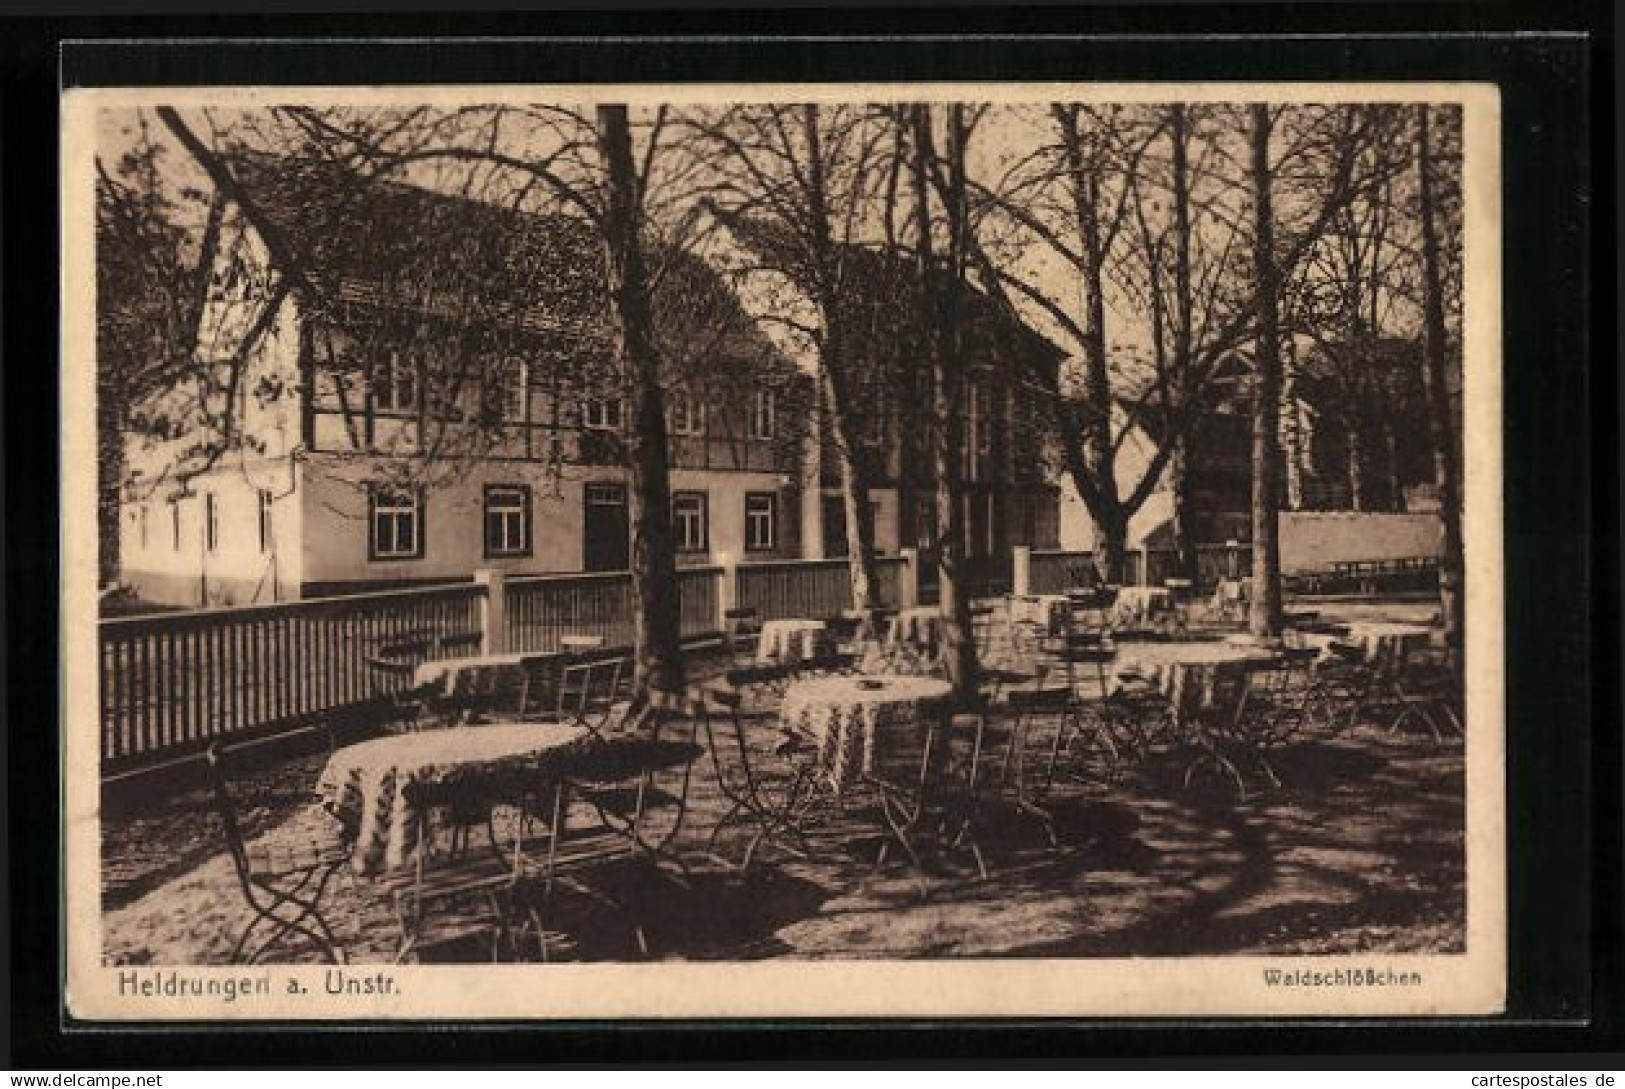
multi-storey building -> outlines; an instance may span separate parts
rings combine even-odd
[[[176,389],[142,410],[149,426],[129,439],[121,516],[121,579],[145,599],[176,604],[236,604],[467,578],[479,567],[527,573],[624,569],[628,553],[627,479],[620,444],[629,420],[601,312],[601,254],[590,228],[566,217],[529,215],[405,185],[370,186],[364,199],[274,159],[245,158],[237,162],[242,221],[258,224],[219,257],[205,327],[221,370],[207,395]],[[681,254],[659,254],[653,302],[666,370],[674,517],[681,559],[787,557],[799,553],[800,460],[811,383],[765,339],[712,269]],[[276,298],[283,279],[294,285],[243,359],[233,363],[255,303]],[[216,441],[224,418],[237,442],[198,442],[206,418]]]

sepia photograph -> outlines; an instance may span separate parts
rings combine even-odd
[[[978,84],[98,88],[62,92],[65,920],[69,1011],[101,1019],[1362,1015],[1497,1013],[1505,998],[1498,96],[1466,84]]]

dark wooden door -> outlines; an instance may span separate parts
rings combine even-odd
[[[584,569],[589,572],[627,570],[629,566],[629,523],[625,485],[596,483],[585,485],[584,530]]]

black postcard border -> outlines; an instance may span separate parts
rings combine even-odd
[[[897,12],[848,18],[827,10],[702,16],[621,12],[543,16],[104,17],[11,23],[2,96],[5,249],[6,663],[8,754],[9,1039],[12,1066],[439,1065],[567,1063],[856,1063],[908,1058],[943,1063],[1157,1055],[1161,1061],[1261,1060],[1352,1052],[1407,1062],[1441,1052],[1585,1051],[1619,1044],[1619,764],[1617,679],[1603,665],[1617,660],[1617,376],[1589,353],[1612,342],[1613,142],[1589,143],[1613,118],[1611,58],[1594,36],[1596,13],[1558,3],[1540,7],[1540,23],[1504,7],[1447,4],[1383,7],[1092,8],[1078,11]],[[56,99],[59,55],[62,86],[352,82],[800,80],[922,80],[1178,80],[1227,79],[1488,80],[1501,86],[1503,110],[1509,941],[1509,1012],[1501,1018],[1368,1021],[943,1022],[828,1022],[117,1026],[69,1022],[61,1006],[58,837],[57,767],[57,380]],[[565,34],[551,41],[378,42],[448,34]],[[733,36],[807,34],[792,49]],[[649,33],[728,35],[706,40],[636,40]],[[258,38],[256,42],[154,42],[158,38]],[[1493,35],[1514,29],[1563,31],[1547,38]],[[1332,37],[1377,28],[1385,37]]]

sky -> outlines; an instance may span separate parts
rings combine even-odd
[[[1042,93],[1035,102],[998,104],[984,112],[969,145],[968,164],[972,177],[990,185],[1032,149],[1050,140]],[[1076,273],[1046,247],[1033,245],[1000,256],[1001,267],[1044,294],[1081,324],[1082,285]],[[253,105],[187,106],[181,111],[195,131],[207,139],[237,139],[274,150],[277,141],[275,116],[261,99]],[[1107,277],[1108,342],[1122,357],[1148,358],[1152,340],[1147,307],[1125,291],[1121,276]],[[1197,247],[1219,250],[1233,229],[1220,224],[1220,217],[1246,220],[1247,193],[1231,184],[1199,181],[1196,196],[1214,215],[1199,219]],[[507,118],[496,142],[507,152],[532,161],[561,151],[559,135],[521,116]],[[129,108],[105,110],[101,115],[97,142],[104,159],[113,160],[137,140],[138,113]],[[151,112],[146,113],[150,132],[169,149],[165,157],[167,179],[177,190],[187,187],[206,188],[206,178]],[[693,188],[692,150],[675,127],[668,127],[659,162],[668,173],[667,191]],[[460,190],[470,181],[467,168],[422,165],[410,169],[405,179],[428,188]],[[1017,294],[1017,302],[1029,323],[1074,357],[1081,348],[1045,312]],[[1238,132],[1214,139],[1207,159],[1234,175],[1245,153]],[[707,237],[702,252],[722,268],[738,262],[740,254],[722,231]],[[785,305],[782,290],[742,290],[747,308],[766,315]],[[770,321],[763,328],[806,367],[810,361],[806,345]],[[513,174],[499,180],[481,181],[475,194],[505,201],[513,196]],[[646,138],[654,110],[645,106],[632,109],[639,133]],[[871,217],[857,232],[861,239],[877,242],[882,237],[878,217]],[[1141,161],[1151,172],[1157,170],[1160,142]],[[1147,211],[1152,226],[1169,212],[1160,201]],[[359,114],[376,113],[381,104],[375,101],[349,105]],[[1278,212],[1285,219],[1292,215],[1291,197],[1285,197]],[[310,104],[343,102],[343,96],[317,96]],[[192,204],[192,212],[201,223],[202,205]],[[1122,226],[1125,234],[1138,228],[1131,219]],[[1220,130],[1231,121],[1224,115],[1215,124]],[[398,98],[382,109],[404,105]],[[1029,209],[1045,215],[1035,203]]]

